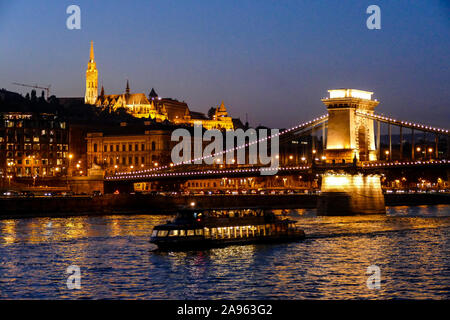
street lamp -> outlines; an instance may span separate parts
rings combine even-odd
[[[69,160],[69,164],[68,168],[66,177],[67,176],[70,176],[68,175],[72,176],[71,161],[73,157],[73,154],[69,154],[68,156]]]
[[[421,147],[417,147],[416,150],[417,153],[419,153],[419,157],[420,157],[421,149],[422,151]]]
[[[388,161],[390,152],[387,150],[385,151],[386,157],[386,161]]]

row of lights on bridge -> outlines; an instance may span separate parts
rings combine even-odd
[[[388,121],[393,123],[395,124],[399,124],[407,126],[412,126],[419,129],[423,129],[432,131],[436,132],[447,133],[449,132],[449,130],[438,128],[433,127],[420,124],[413,123],[404,121],[400,121],[392,118],[387,117],[374,114],[372,114],[357,110],[356,113],[366,116],[375,118],[375,119]]]
[[[120,176],[106,177],[107,180],[129,179],[136,178],[143,178],[166,177],[193,176],[199,175],[212,174],[242,173],[246,173],[275,170],[281,171],[302,170],[311,169],[311,166],[297,166],[293,167],[263,168],[241,169],[211,170],[206,170],[194,172],[193,171],[185,172],[162,173],[148,174],[129,174],[125,176]],[[439,164],[450,163],[446,160],[430,161],[399,162],[395,162],[369,163],[363,163],[361,167],[379,167],[402,166],[414,165],[431,164]]]
[[[190,164],[198,161],[202,161],[209,158],[222,155],[231,152],[247,147],[253,144],[261,142],[272,138],[276,136],[280,136],[297,129],[308,126],[320,121],[325,121],[328,117],[328,115],[323,115],[312,120],[298,125],[290,128],[280,133],[275,134],[241,146],[236,147],[211,155],[175,164],[166,165],[158,167],[158,164],[155,164],[155,168],[140,171],[136,171],[135,174],[139,174],[156,171],[173,167],[186,164]],[[413,123],[409,122],[401,121],[395,119],[374,114],[371,114],[360,111],[355,111],[359,114],[366,116],[374,117],[374,118],[400,124],[413,126],[417,128],[420,128],[437,132],[448,133],[449,131],[444,129],[427,126]],[[114,175],[129,175],[129,172],[118,172]],[[320,159],[324,160],[327,158],[323,155]],[[300,160],[304,161],[307,159],[303,156]],[[389,156],[389,151],[386,151],[386,155]],[[292,160],[294,156],[290,156],[289,159]],[[135,169],[132,165],[129,169]],[[316,162],[320,158],[315,158]],[[313,154],[315,154],[315,150],[313,150]]]
[[[155,171],[186,164],[189,164],[222,155],[247,147],[251,145],[259,143],[277,136],[281,136],[287,133],[313,124],[319,121],[323,121],[327,119],[329,115],[323,115],[312,120],[287,129],[282,132],[269,136],[247,144],[236,147],[207,156],[197,158],[192,160],[186,161],[180,163],[161,166],[156,168],[138,171],[134,173],[138,174],[149,172],[153,172]],[[114,175],[125,175],[129,174],[129,172],[119,172]]]

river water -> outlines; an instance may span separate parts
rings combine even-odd
[[[39,218],[0,220],[0,298],[41,299],[298,299],[450,299],[450,269],[449,252],[450,206],[390,207],[387,215],[342,217],[316,217],[314,210],[299,210],[292,215],[304,229],[308,238],[301,242],[284,244],[235,246],[194,252],[160,253],[152,252],[153,246],[148,241],[153,226],[166,221],[168,216],[135,215],[93,216],[58,218]],[[81,275],[81,289],[69,290],[67,286],[67,268],[72,265],[79,266]],[[368,289],[366,269],[372,265],[380,267],[380,289]]]

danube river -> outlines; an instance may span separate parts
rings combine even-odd
[[[194,252],[160,253],[152,252],[153,246],[148,241],[153,226],[166,220],[167,216],[136,215],[71,217],[67,218],[39,218],[0,220],[0,298],[39,299],[253,299],[373,299],[397,298],[416,299],[450,299],[450,263],[449,252],[450,206],[390,207],[386,216],[316,217],[313,210],[301,210],[292,215],[304,229],[308,237],[305,241],[287,244],[238,246]],[[66,269],[72,265],[79,266],[81,273],[81,289],[68,290]],[[366,272],[369,265],[379,266],[381,273],[381,285],[379,289],[368,289],[366,282],[369,276]]]

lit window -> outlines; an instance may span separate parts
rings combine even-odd
[[[166,237],[168,235],[168,231],[166,230],[161,230],[159,231],[158,232],[158,237]]]

